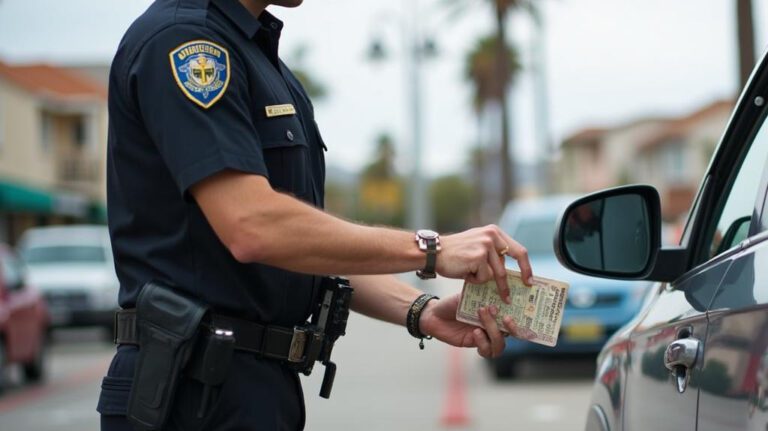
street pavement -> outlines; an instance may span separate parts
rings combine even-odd
[[[409,336],[404,328],[375,321],[355,314],[350,320],[347,333],[337,344],[334,356],[338,370],[331,398],[327,400],[317,396],[324,368],[318,364],[312,376],[303,379],[307,412],[307,430],[446,430],[582,430],[585,422],[595,359],[551,359],[544,361],[529,361],[521,364],[521,377],[513,381],[498,382],[493,379],[484,360],[471,350],[454,349],[432,340],[426,342],[426,350],[419,350],[417,341]],[[98,430],[98,419],[95,409],[101,377],[108,366],[113,350],[97,329],[57,332],[50,353],[50,374],[46,383],[38,386],[22,386],[17,370],[11,370],[14,383],[0,398],[0,431],[81,431]],[[446,295],[459,290],[453,282],[437,281],[437,294]]]

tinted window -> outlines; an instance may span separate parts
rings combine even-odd
[[[33,247],[24,251],[23,256],[27,264],[42,264],[65,263],[91,263],[106,262],[106,257],[104,248],[96,246],[47,246],[43,247]]]
[[[768,128],[764,121],[748,151],[736,166],[738,173],[731,185],[722,196],[725,202],[721,203],[722,209],[717,220],[716,227],[709,243],[709,256],[713,257],[736,244],[722,244],[729,231],[738,230],[739,224],[743,224],[742,218],[753,216],[755,201],[757,196],[761,178],[768,154]]]

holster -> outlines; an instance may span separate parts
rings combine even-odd
[[[141,289],[136,306],[136,328],[140,346],[134,379],[130,395],[127,414],[129,419],[138,430],[156,430],[161,428],[167,419],[177,386],[183,370],[190,358],[200,323],[207,311],[206,306],[171,289],[156,283],[148,283]]]

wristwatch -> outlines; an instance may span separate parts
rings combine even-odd
[[[423,280],[436,278],[436,258],[437,254],[441,249],[439,234],[434,231],[426,229],[421,229],[416,232],[415,239],[420,250],[426,254],[426,263],[423,269],[416,271],[417,276]]]

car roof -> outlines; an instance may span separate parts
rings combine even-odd
[[[518,220],[523,219],[531,219],[544,218],[551,219],[557,217],[565,208],[569,204],[580,197],[580,195],[570,194],[558,194],[556,195],[551,195],[528,198],[511,201],[506,207],[500,221],[501,227],[509,227]]]
[[[37,227],[27,230],[22,236],[19,243],[21,248],[32,246],[75,244],[107,244],[109,241],[109,235],[107,227],[103,225],[68,225],[64,226],[55,226]]]

